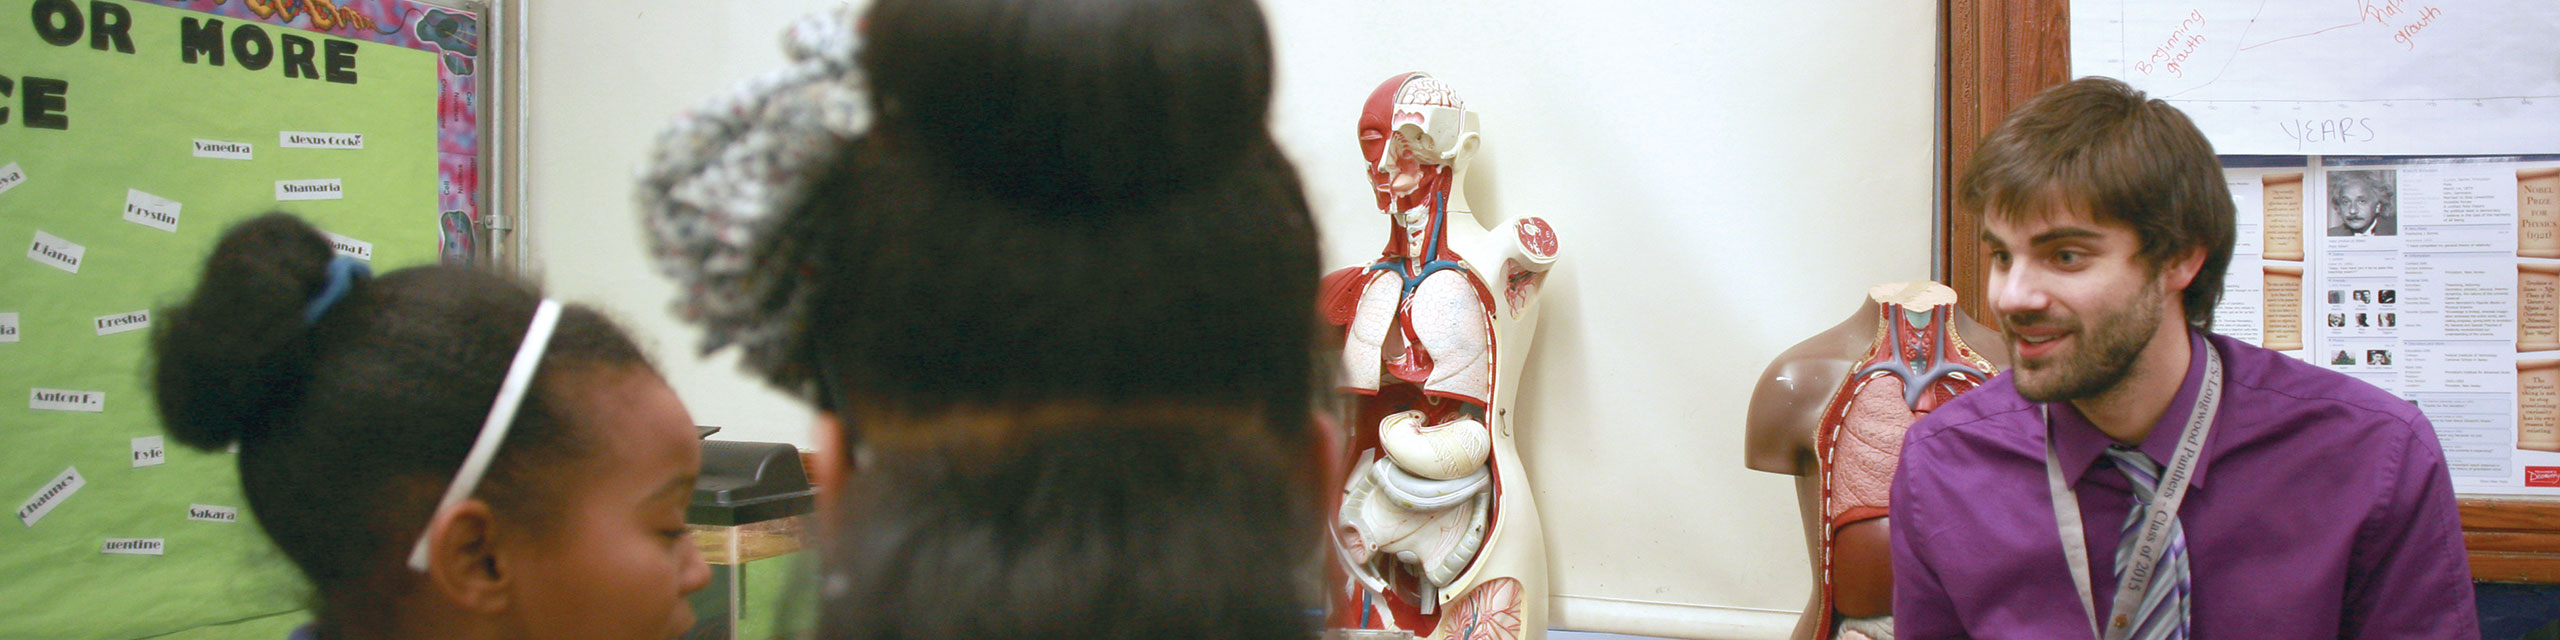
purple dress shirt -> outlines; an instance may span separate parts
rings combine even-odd
[[[2479,632],[2455,497],[2436,436],[2417,406],[2368,384],[2225,336],[2191,334],[2192,363],[2180,391],[2139,449],[2165,464],[2173,455],[2200,386],[2208,343],[2225,357],[2225,396],[2179,514],[2191,552],[2191,631],[2195,638],[2478,638]],[[2023,399],[2006,373],[1923,418],[1909,430],[1891,497],[1894,612],[1897,638],[2088,638],[2091,630],[2064,559],[2044,469],[2047,430],[2035,403]],[[2096,605],[2102,616],[2114,596],[2114,554],[2133,500],[2127,480],[2100,451],[2113,442],[2067,403],[2053,403],[2050,410],[2060,466],[2079,497]]]

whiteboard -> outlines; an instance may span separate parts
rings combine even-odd
[[[2286,2],[2235,0],[2072,0],[2072,74],[2116,77],[2176,106],[2193,118],[2221,154],[2316,155],[2430,155],[2542,153],[2560,149],[2560,36],[2560,2],[2541,0]]]

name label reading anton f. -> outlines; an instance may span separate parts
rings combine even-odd
[[[148,328],[151,323],[151,315],[149,309],[98,317],[93,320],[97,335],[103,336]]]
[[[192,143],[193,157],[215,159],[238,160],[253,160],[254,145],[250,143],[194,139]]]
[[[284,131],[279,134],[280,146],[286,148],[338,149],[363,149],[364,140],[363,133],[336,133]]]
[[[163,555],[164,539],[108,538],[102,544],[101,553],[112,555],[140,555],[159,556]]]
[[[103,411],[103,399],[104,395],[102,391],[85,391],[32,388],[30,398],[30,409],[37,410],[86,412],[97,413]]]
[[[343,199],[343,187],[340,179],[326,179],[276,181],[275,186],[275,196],[278,201],[325,200]]]
[[[31,527],[84,486],[85,482],[75,467],[66,467],[65,471],[36,491],[16,512],[24,525]]]
[[[72,273],[77,273],[85,252],[85,247],[41,231],[35,231],[26,256],[32,260]]]
[[[179,202],[134,189],[128,189],[123,215],[123,220],[170,232],[176,232],[182,207]]]

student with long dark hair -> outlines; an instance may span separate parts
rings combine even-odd
[[[695,433],[684,408],[628,338],[593,309],[546,300],[515,280],[460,267],[422,266],[371,277],[365,263],[334,254],[322,233],[297,218],[275,213],[230,228],[213,251],[190,299],[165,313],[153,341],[156,400],[171,438],[205,451],[237,443],[240,477],[256,521],[315,589],[316,620],[295,638],[670,638],[691,625],[684,595],[705,585],[709,572],[681,521],[700,459]]]
[[[818,437],[839,502],[819,578],[823,638],[1310,638],[1315,630],[1320,445],[1311,407],[1319,381],[1313,353],[1315,286],[1320,273],[1311,219],[1294,172],[1265,130],[1271,86],[1271,42],[1252,0],[881,0],[864,16],[803,25],[793,36],[801,64],[677,126],[643,187],[663,263],[696,293],[680,306],[710,327],[712,347],[736,342],[775,385],[808,394],[823,412]],[[758,193],[785,192],[765,216]]]

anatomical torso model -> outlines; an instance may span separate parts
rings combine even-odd
[[[1343,493],[1332,523],[1339,561],[1329,626],[1351,637],[1543,638],[1547,597],[1545,548],[1535,503],[1516,448],[1510,408],[1537,320],[1539,286],[1557,257],[1556,233],[1539,217],[1516,218],[1486,229],[1465,201],[1460,184],[1478,143],[1477,119],[1446,85],[1423,73],[1393,77],[1374,92],[1361,114],[1359,135],[1381,211],[1391,218],[1389,242],[1377,260],[1333,272],[1324,281],[1322,302],[1327,320],[1344,329],[1341,390],[1353,398]]]
[[[2003,353],[1987,358],[1970,345],[2001,345],[1997,333],[1962,314],[1954,290],[1934,282],[1916,281],[1872,286],[1860,311],[1844,322],[1789,349],[1769,365],[1755,391],[1748,414],[1747,465],[1756,470],[1795,475],[1815,581],[1815,591],[1793,635],[1796,640],[1842,638],[1890,640],[1891,577],[1888,494],[1906,430],[1923,415],[1987,381],[2006,360]]]

